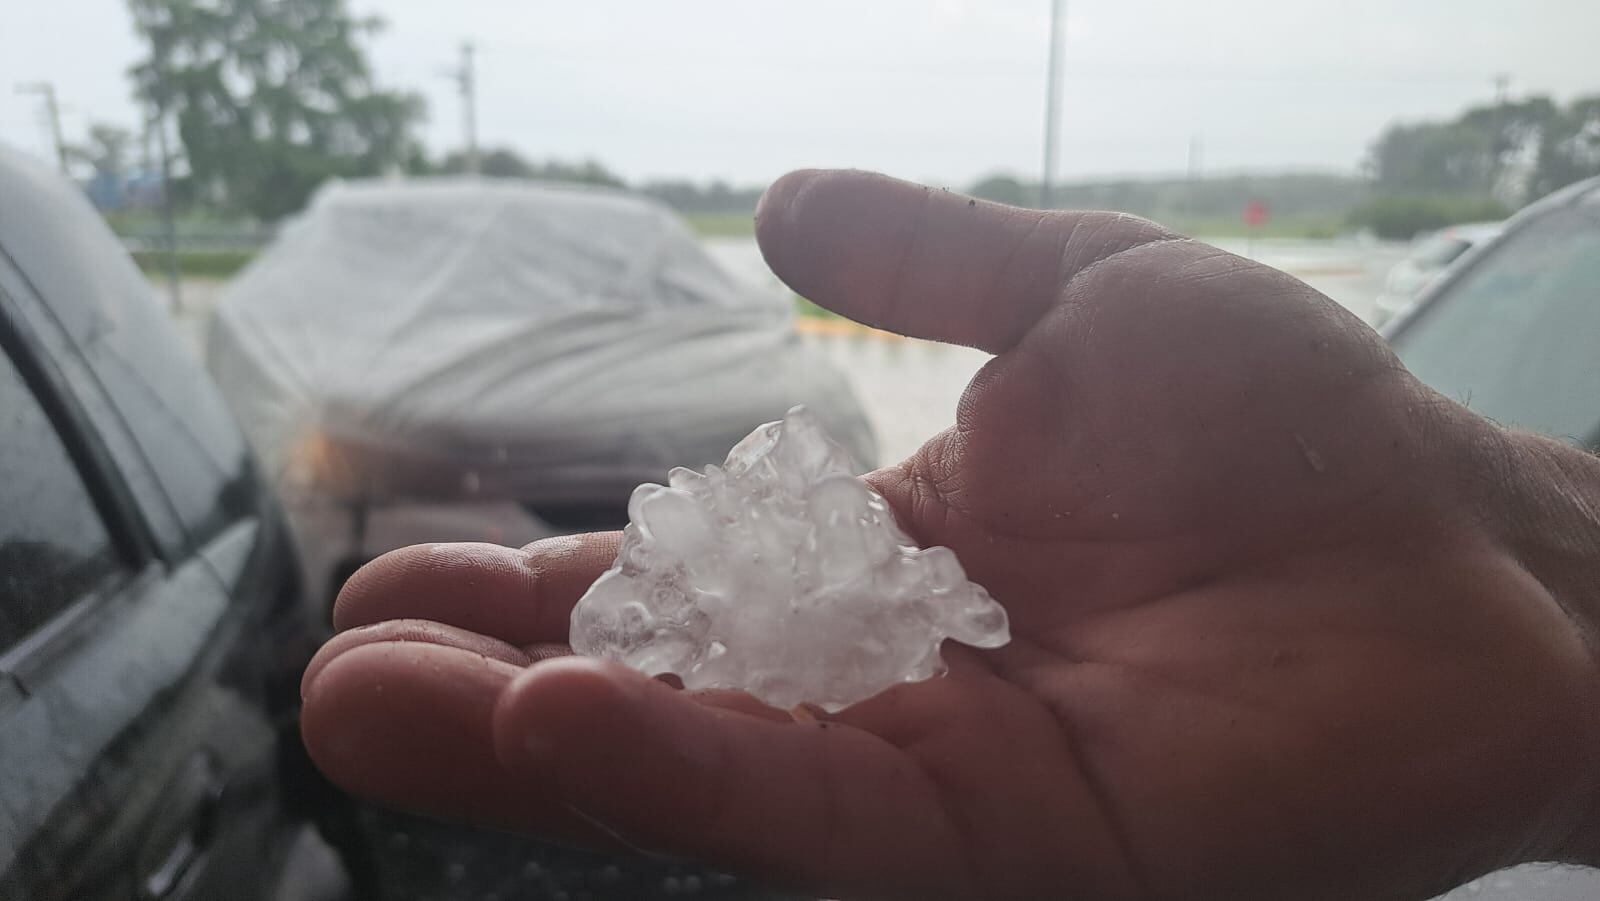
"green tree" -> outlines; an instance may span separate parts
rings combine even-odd
[[[482,174],[491,177],[514,178],[527,178],[533,175],[533,167],[519,155],[510,149],[498,149],[489,152],[484,156],[480,165]]]
[[[1461,223],[1502,219],[1512,212],[1504,205],[1490,197],[1441,195],[1387,195],[1374,198],[1352,210],[1348,217],[1348,224],[1360,228],[1370,228],[1378,237],[1406,241],[1421,233]]]
[[[1600,96],[1576,99],[1563,108],[1546,97],[1537,96],[1514,102],[1471,107],[1452,121],[1397,124],[1386,129],[1371,149],[1367,165],[1378,193],[1419,199],[1443,196],[1493,198],[1517,206],[1580,179],[1600,174]]]
[[[129,0],[136,30],[146,43],[148,55],[132,69],[138,96],[164,119],[175,119],[194,194],[269,221],[301,208],[315,188],[327,178],[373,175],[406,163],[412,148],[411,127],[422,115],[422,103],[416,95],[378,90],[358,39],[380,28],[379,20],[352,18],[343,0]]]
[[[691,214],[733,215],[740,216],[752,215],[765,186],[733,186],[718,179],[704,185],[681,179],[646,181],[640,188],[640,192],[655,198],[681,212]]]
[[[540,163],[531,162],[512,148],[493,148],[480,155],[479,174],[492,178],[517,178],[599,185],[613,187],[625,187],[624,180],[597,161],[590,159],[574,163],[551,159]],[[467,168],[465,154],[459,151],[448,154],[434,170],[441,174],[464,174]]]
[[[100,123],[90,125],[87,143],[70,148],[69,155],[74,159],[89,165],[97,177],[119,178],[127,171],[129,153],[132,143],[132,134],[121,127]]]
[[[978,198],[1020,207],[1033,206],[1039,195],[1038,188],[1025,188],[1017,178],[1007,175],[992,175],[981,180],[970,187],[967,193]]]
[[[1574,99],[1564,110],[1553,116],[1539,149],[1538,159],[1530,189],[1533,196],[1540,196],[1582,179],[1600,175],[1600,95]]]

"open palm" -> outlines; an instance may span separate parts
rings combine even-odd
[[[1534,574],[1501,516],[1522,440],[1419,386],[1368,328],[1297,280],[1127,216],[1020,211],[862,173],[794,173],[768,191],[757,225],[771,267],[802,294],[853,318],[909,335],[976,346],[997,354],[965,392],[955,423],[903,464],[867,476],[920,544],[949,546],[1010,613],[1015,641],[993,652],[948,645],[949,677],[894,689],[819,722],[803,722],[732,693],[688,694],[606,662],[546,657],[542,645],[562,642],[571,605],[616,553],[616,534],[559,539],[518,550],[478,545],[413,547],[376,561],[354,578],[338,603],[338,635],[306,675],[305,735],[317,763],[346,787],[399,805],[562,838],[673,853],[847,897],[1423,898],[1500,864],[1561,855],[1592,810],[1596,666],[1580,619]]]

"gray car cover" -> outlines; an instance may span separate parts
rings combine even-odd
[[[237,279],[218,302],[207,340],[206,361],[266,467],[287,487],[381,498],[504,497],[526,502],[575,502],[624,496],[640,481],[661,481],[671,466],[717,463],[741,436],[800,402],[812,408],[864,467],[876,463],[873,435],[844,377],[794,336],[787,299],[737,282],[711,261],[679,217],[648,199],[618,191],[507,180],[451,179],[333,183]]]

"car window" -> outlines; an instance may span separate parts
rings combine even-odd
[[[1413,261],[1426,268],[1441,268],[1456,259],[1471,246],[1471,242],[1452,235],[1435,235],[1422,243],[1412,255]]]
[[[1495,420],[1579,442],[1592,439],[1600,425],[1600,223],[1600,209],[1572,206],[1545,214],[1517,230],[1456,281],[1395,338],[1396,349],[1411,371],[1435,388]]]
[[[0,651],[7,650],[64,608],[116,573],[122,567],[112,539],[80,475],[47,414],[8,357],[0,353],[0,512],[0,614]]]
[[[248,461],[244,441],[225,405],[192,353],[180,341],[167,314],[152,297],[149,285],[79,191],[70,184],[38,176],[21,161],[0,158],[0,171],[13,166],[20,177],[9,179],[7,203],[30,211],[26,227],[6,233],[5,252],[80,351],[98,384],[81,387],[82,393],[103,389],[123,422],[96,424],[103,429],[126,428],[136,443],[136,457],[119,456],[117,462],[124,470],[151,469],[183,523],[191,543],[201,542],[250,509]],[[114,456],[123,448],[111,445]]]

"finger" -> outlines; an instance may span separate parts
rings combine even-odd
[[[613,663],[573,657],[529,668],[503,693],[494,717],[499,760],[510,771],[538,776],[541,784],[580,814],[633,846],[689,857],[821,890],[842,886],[868,895],[896,886],[927,885],[929,862],[959,860],[960,840],[928,775],[904,752],[865,731],[833,722],[779,722],[707,702]]]
[[[388,642],[415,641],[456,648],[516,667],[525,667],[535,660],[555,655],[544,651],[525,650],[482,634],[426,620],[388,620],[340,632],[335,635],[320,648],[308,664],[302,678],[302,694],[324,667],[338,656],[361,645]]]
[[[620,532],[555,537],[519,549],[476,543],[418,545],[387,553],[363,567],[346,583],[334,606],[334,624],[340,631],[389,619],[425,619],[484,634],[517,646],[566,641],[571,610],[587,587],[614,562],[620,542]]]
[[[1014,346],[1058,296],[1062,286],[1083,268],[1129,247],[1177,236],[1147,221],[1115,213],[1026,211],[860,171],[802,170],[782,177],[764,193],[756,215],[758,242],[771,269],[800,295],[852,319],[910,336],[974,346],[997,354]]]
[[[429,642],[373,642],[354,647],[326,662],[307,684],[301,722],[306,747],[319,768],[332,780],[355,794],[390,806],[493,826],[511,826],[547,836],[589,843],[612,844],[610,838],[571,815],[538,788],[500,765],[493,749],[492,720],[496,699],[523,668],[468,651]]]

